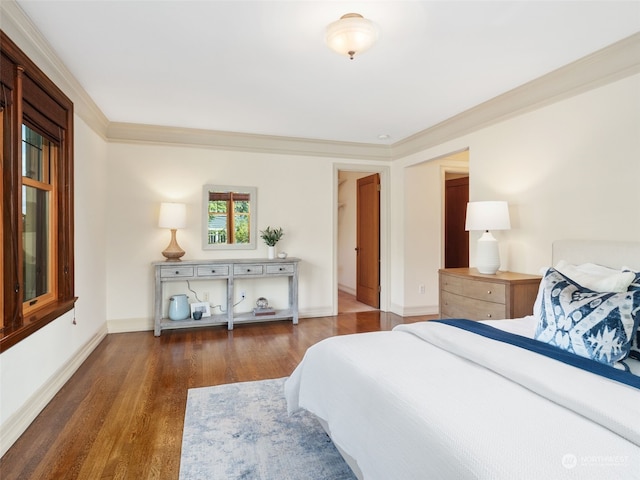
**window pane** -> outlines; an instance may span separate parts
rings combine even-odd
[[[227,243],[228,234],[227,229],[227,218],[226,214],[215,214],[209,213],[208,232],[208,240],[209,244],[223,244]]]
[[[49,182],[48,174],[49,170],[48,159],[44,154],[45,143],[49,143],[42,136],[23,124],[22,129],[22,175],[31,179],[43,182]]]
[[[23,186],[22,190],[23,200],[22,212],[23,226],[23,242],[24,262],[23,266],[24,282],[24,301],[26,302],[44,294],[49,291],[49,229],[50,207],[49,192],[28,186]]]
[[[249,212],[249,208],[250,202],[248,201],[237,201],[237,199],[234,203],[234,211],[237,213],[247,213]]]
[[[235,236],[235,241],[240,244],[249,243],[249,218],[248,214],[238,213],[234,216]]]

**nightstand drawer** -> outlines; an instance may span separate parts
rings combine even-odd
[[[441,317],[446,318],[464,318],[474,320],[485,320],[502,319],[507,318],[505,305],[503,304],[486,301],[454,294],[450,292],[443,291],[441,295]]]
[[[443,290],[458,294],[462,294],[463,290],[463,285],[466,279],[455,276],[449,275],[445,275],[441,273],[440,276],[440,288]]]
[[[505,303],[506,288],[504,284],[491,283],[487,282],[477,282],[469,281],[464,283],[463,287],[463,295],[480,300],[485,301],[503,304]]]
[[[506,288],[504,284],[476,281],[455,276],[446,275],[442,275],[441,280],[441,286],[442,290],[450,292],[459,295],[473,298],[481,300],[504,304]]]

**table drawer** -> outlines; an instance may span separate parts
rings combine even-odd
[[[229,275],[230,265],[202,265],[197,267],[197,276],[200,277],[225,276]]]
[[[290,274],[294,273],[294,264],[271,264],[266,266],[266,270],[267,274]]]
[[[248,276],[257,275],[263,275],[264,271],[264,266],[255,264],[240,264],[238,265],[234,265],[233,271],[235,276],[248,275]]]
[[[177,266],[179,267],[173,266],[175,267],[162,267],[160,270],[160,274],[161,278],[167,278],[194,277],[194,270],[192,266]]]
[[[488,301],[484,301],[451,293],[444,290],[441,294],[441,300],[440,309],[442,318],[465,318],[473,320],[481,320],[502,319],[507,318],[505,305]]]

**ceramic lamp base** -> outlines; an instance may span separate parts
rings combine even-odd
[[[170,243],[167,247],[162,253],[166,258],[166,261],[181,261],[180,259],[186,252],[177,244],[176,237],[176,229],[171,229],[171,239]]]
[[[489,231],[486,231],[478,241],[477,243],[476,266],[479,273],[486,274],[495,274],[498,270],[500,266],[500,261],[498,243],[497,241]]]

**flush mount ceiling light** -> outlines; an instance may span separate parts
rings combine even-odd
[[[370,48],[377,39],[378,34],[376,26],[371,21],[364,18],[360,14],[354,13],[347,13],[338,20],[332,23],[327,26],[325,40],[329,48],[342,55],[347,55],[353,60],[355,53],[361,53]]]

